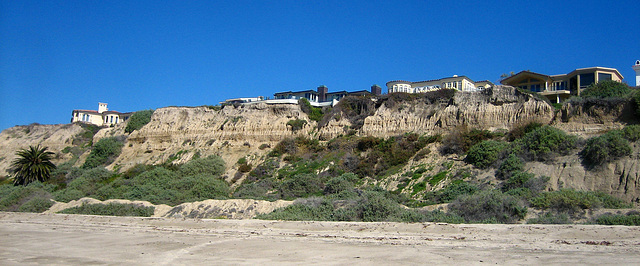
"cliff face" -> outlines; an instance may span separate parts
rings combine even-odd
[[[0,176],[5,176],[9,174],[8,170],[12,162],[16,158],[15,154],[17,150],[28,148],[31,145],[40,145],[46,147],[56,154],[53,162],[57,164],[68,160],[73,156],[60,152],[66,147],[73,145],[73,141],[75,136],[84,131],[81,126],[73,124],[51,125],[45,125],[33,124],[26,126],[16,126],[5,130],[0,133]]]
[[[395,106],[388,109],[384,104],[377,110],[374,115],[366,118],[362,130],[362,134],[382,137],[410,132],[422,132],[445,133],[463,124],[469,127],[493,130],[498,129],[509,129],[515,124],[533,121],[548,123],[553,119],[554,115],[553,109],[550,105],[527,94],[523,94],[511,87],[503,87],[499,87],[478,92],[456,93],[451,101],[432,104],[421,103],[414,106]]]
[[[203,107],[171,107],[156,109],[149,124],[130,134],[124,133],[125,124],[102,129],[93,138],[94,143],[103,137],[116,136],[126,140],[121,155],[106,168],[122,172],[138,164],[158,164],[166,162],[183,163],[196,156],[220,155],[227,164],[227,180],[237,183],[242,181],[242,175],[238,175],[236,161],[244,156],[252,166],[259,165],[264,159],[266,153],[284,138],[300,135],[325,140],[349,133],[385,137],[411,132],[422,134],[446,134],[460,126],[492,130],[503,129],[507,130],[515,125],[532,121],[553,125],[572,134],[588,136],[613,128],[619,128],[629,121],[629,104],[608,106],[590,105],[565,105],[561,111],[556,111],[549,104],[530,95],[522,93],[512,87],[499,86],[495,88],[479,92],[459,92],[443,98],[420,98],[416,100],[400,101],[390,95],[375,99],[360,99],[358,103],[352,106],[335,107],[320,124],[310,120],[298,105],[273,105],[259,104],[235,107],[227,106],[219,110]],[[607,191],[630,200],[637,200],[640,194],[638,187],[640,172],[637,160],[640,156],[635,152],[632,157],[624,159],[599,170],[584,170],[577,155],[562,157],[552,164],[531,163],[527,166],[534,172],[552,177],[553,188],[569,187]],[[62,125],[40,125],[18,126],[0,132],[0,175],[5,175],[16,150],[39,144],[46,146],[56,154],[55,164],[69,160],[73,155],[61,151],[66,148],[81,144],[73,141],[86,130],[75,124]],[[295,131],[286,123],[296,119],[306,120],[307,124],[302,129]],[[88,148],[75,165],[80,166],[88,154]]]
[[[636,142],[633,146],[633,151],[631,155],[611,163],[592,169],[587,169],[580,163],[582,162],[578,155],[573,155],[560,157],[552,162],[541,163],[541,162],[528,162],[524,169],[536,174],[550,177],[549,185],[551,189],[570,188],[580,190],[603,191],[627,201],[640,202],[640,148]]]
[[[207,156],[213,154],[220,155],[226,162],[228,167],[233,165],[239,158],[247,156],[250,163],[256,160],[282,139],[293,136],[315,125],[311,123],[302,130],[295,132],[286,123],[292,119],[308,119],[297,105],[287,105],[269,106],[264,103],[237,107],[227,106],[218,111],[205,107],[174,107],[162,108],[155,111],[150,122],[141,129],[130,134],[120,156],[113,164],[126,169],[137,164],[158,164],[173,158],[176,163],[189,161],[194,155]]]

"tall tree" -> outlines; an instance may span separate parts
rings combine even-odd
[[[57,167],[51,162],[54,152],[47,151],[47,147],[41,147],[38,145],[35,147],[30,145],[28,149],[23,149],[16,152],[17,158],[11,163],[10,172],[13,173],[14,181],[14,185],[26,185],[37,180],[43,182],[49,178],[52,170]]]

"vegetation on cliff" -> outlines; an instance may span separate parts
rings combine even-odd
[[[129,117],[125,131],[126,133],[130,133],[141,128],[145,125],[150,122],[152,114],[153,114],[154,110],[142,110],[144,111],[139,111],[132,114],[130,118]]]
[[[510,130],[475,125],[450,123],[451,131],[408,132],[386,137],[360,135],[368,117],[384,112],[432,115],[432,108],[447,108],[465,97],[471,97],[480,104],[486,99],[495,107],[518,101],[520,96],[536,102],[531,96],[520,94],[488,99],[492,92],[456,96],[456,91],[443,90],[422,94],[394,94],[375,97],[345,97],[335,108],[316,108],[304,101],[286,110],[257,105],[256,109],[281,116],[279,127],[293,129],[282,131],[289,135],[276,144],[270,141],[253,147],[253,143],[225,141],[216,152],[217,139],[198,140],[196,135],[182,138],[177,142],[164,135],[159,143],[147,143],[148,139],[126,140],[126,134],[100,134],[101,139],[93,145],[90,141],[95,133],[90,128],[75,137],[74,144],[62,152],[74,155],[72,159],[59,165],[48,181],[34,183],[24,187],[0,186],[0,210],[42,211],[50,206],[49,198],[64,202],[81,198],[145,200],[157,204],[173,205],[201,200],[234,198],[296,201],[293,205],[259,217],[265,219],[350,221],[371,221],[499,223],[523,222],[527,215],[537,215],[530,223],[572,222],[583,218],[589,209],[630,207],[628,203],[602,193],[566,189],[556,183],[549,184],[549,177],[528,172],[531,164],[549,164],[562,156],[575,158],[585,166],[585,171],[594,171],[605,164],[629,156],[635,141],[640,140],[640,126],[629,126],[585,140],[535,119],[528,124],[516,119]],[[202,120],[205,126],[217,124],[213,119],[224,119],[238,123],[237,129],[246,130],[253,109],[237,106],[218,111],[194,110],[193,115],[215,115]],[[156,165],[139,165],[121,170],[121,160],[112,164],[121,151],[140,144],[147,146],[144,157],[161,158]],[[229,172],[219,156],[200,157],[200,152],[211,154],[237,153],[250,149],[253,153],[233,155]],[[331,122],[345,128],[341,135],[329,138],[319,132]],[[436,211],[426,211],[420,207],[436,204],[449,204]],[[313,121],[319,121],[318,128],[311,128],[304,135],[301,130]],[[590,96],[581,101],[607,101],[611,98],[594,98]],[[153,124],[167,129],[176,123]],[[90,150],[89,155],[81,166],[83,153]],[[204,129],[224,131],[220,125]],[[602,220],[630,220],[634,219],[615,217]],[[180,159],[185,154],[192,154],[190,161]],[[178,110],[182,120],[190,113]],[[224,128],[225,133],[232,135],[238,131]],[[197,148],[198,142],[207,142],[206,147]],[[606,92],[593,95],[619,95]],[[418,113],[415,108],[427,108]],[[175,148],[182,142],[179,153]],[[101,212],[91,209],[86,212]]]

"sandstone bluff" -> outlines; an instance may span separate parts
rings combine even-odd
[[[173,163],[185,163],[195,156],[219,155],[227,163],[226,180],[236,187],[245,178],[239,173],[235,162],[244,156],[252,165],[259,165],[271,148],[286,137],[303,136],[327,141],[339,135],[352,134],[363,136],[387,137],[412,132],[423,134],[445,134],[461,126],[498,131],[506,131],[516,125],[534,121],[560,128],[570,134],[586,137],[597,135],[607,130],[620,128],[628,122],[629,104],[613,106],[573,106],[566,104],[558,111],[542,100],[508,86],[498,87],[478,92],[459,92],[445,100],[399,101],[393,104],[393,99],[358,99],[356,111],[338,106],[318,122],[311,120],[299,105],[275,105],[257,104],[241,106],[225,106],[220,109],[208,107],[168,107],[155,110],[149,123],[140,129],[128,134],[124,132],[125,124],[100,129],[93,137],[93,144],[102,138],[114,136],[124,141],[122,152],[106,169],[122,172],[139,164],[160,164],[173,157]],[[629,201],[638,201],[640,194],[640,168],[638,161],[640,148],[634,146],[632,155],[609,164],[596,171],[589,171],[583,167],[577,154],[561,157],[552,162],[529,162],[526,167],[530,172],[551,176],[550,188],[567,187],[579,189],[604,191]],[[78,137],[84,130],[79,124],[47,125],[32,124],[28,126],[18,126],[4,130],[0,134],[0,175],[8,175],[8,169],[16,150],[32,145],[40,144],[47,147],[56,154],[55,164],[70,160],[73,154],[61,152],[66,148],[78,145]],[[305,120],[306,124],[299,130],[294,130],[287,123],[292,120]],[[74,165],[80,166],[89,154],[86,150]]]

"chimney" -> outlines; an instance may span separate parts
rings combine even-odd
[[[328,88],[324,85],[320,85],[322,86],[317,87],[317,91],[319,95],[319,102],[325,102],[326,100],[326,95],[328,92]]]
[[[102,112],[108,111],[107,104],[108,103],[99,103],[98,113],[104,113]]]
[[[382,93],[381,94],[382,90],[381,87],[376,84],[375,84],[371,86],[371,93],[374,95],[381,95]]]

